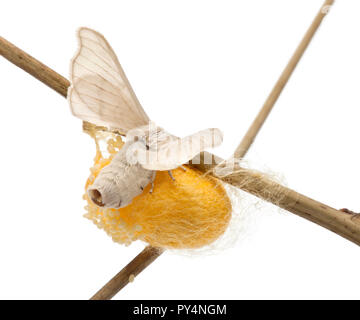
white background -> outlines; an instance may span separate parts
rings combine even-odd
[[[220,127],[225,133],[225,143],[215,153],[228,158],[255,116],[322,3],[320,0],[176,1],[16,1],[2,0],[1,6],[0,34],[67,78],[69,62],[77,47],[74,31],[81,26],[88,26],[103,33],[114,48],[143,106],[152,119],[172,133],[182,136],[207,127]],[[84,212],[83,189],[95,151],[92,140],[81,131],[81,121],[71,116],[66,100],[1,57],[0,62],[1,117],[0,136],[1,148],[0,215],[0,299],[87,299],[143,249],[144,244],[138,242],[126,248],[114,243],[110,238],[82,216]],[[360,211],[359,192],[360,169],[359,133],[360,99],[360,4],[358,0],[339,0],[323,23],[247,157],[285,177],[288,186],[306,195],[336,208],[347,208]],[[232,248],[215,255],[190,257],[166,252],[119,294],[116,299],[187,299],[228,298],[232,299],[359,298],[360,279],[357,272],[360,264],[359,248],[352,243],[320,227],[289,213],[280,213],[271,206],[260,206],[259,210],[248,210],[252,222],[244,237]]]

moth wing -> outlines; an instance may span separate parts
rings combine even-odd
[[[223,140],[223,133],[218,129],[213,128],[209,129],[203,130],[181,139],[179,138],[173,139],[175,138],[168,139],[168,142],[163,142],[159,144],[157,148],[151,148],[147,152],[147,156],[146,160],[142,165],[145,169],[162,171],[174,169],[186,163],[203,151],[208,148],[213,148],[220,145]]]
[[[73,114],[80,119],[99,125],[117,129],[124,133],[135,127],[146,125],[150,121],[139,102],[114,52],[109,44],[101,34],[93,30],[86,28],[80,28],[77,33],[79,44],[79,49],[71,62],[70,71],[70,75],[71,85],[68,91],[68,99]]]

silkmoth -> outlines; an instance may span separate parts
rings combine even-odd
[[[87,28],[80,28],[77,33],[79,48],[71,62],[70,71],[71,86],[68,91],[68,100],[73,115],[85,121],[125,133],[126,141],[123,147],[114,157],[110,164],[103,168],[87,191],[92,201],[99,206],[109,208],[119,208],[129,205],[133,198],[141,193],[150,182],[153,189],[153,182],[157,171],[167,170],[170,178],[174,178],[170,171],[186,163],[207,148],[215,147],[221,144],[223,139],[222,131],[214,128],[203,130],[181,139],[170,134],[150,120],[138,100],[113,50],[102,34]]]

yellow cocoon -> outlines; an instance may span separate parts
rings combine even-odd
[[[175,181],[171,179],[167,172],[157,172],[153,192],[149,193],[150,185],[145,188],[142,194],[134,198],[131,204],[123,208],[117,209],[106,209],[96,206],[85,193],[84,198],[88,201],[86,217],[93,221],[98,227],[104,229],[112,238],[116,242],[128,245],[135,240],[142,240],[155,247],[182,249],[198,248],[211,243],[224,233],[229,223],[231,216],[231,203],[224,188],[217,180],[189,167],[186,167],[186,171],[180,168],[172,171]],[[121,139],[109,140],[108,144],[109,158],[103,158],[99,150],[96,157],[94,166],[91,170],[91,174],[86,184],[86,188],[91,185],[97,175],[103,167],[110,163],[112,158],[122,144]]]

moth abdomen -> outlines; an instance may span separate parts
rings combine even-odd
[[[88,189],[89,196],[96,205],[107,208],[113,208],[115,209],[126,206],[131,203],[132,199],[143,192],[144,188],[152,181],[154,175],[153,171],[145,169],[139,164],[129,164],[126,158],[126,152],[131,144],[132,143],[126,143],[120,151],[115,156],[110,164],[102,169],[92,185]]]

